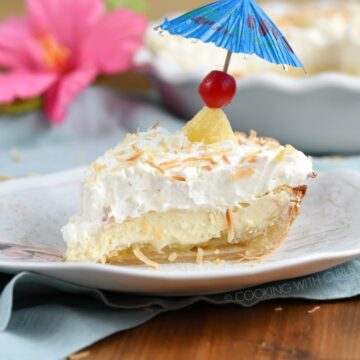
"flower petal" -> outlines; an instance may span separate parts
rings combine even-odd
[[[82,55],[83,61],[87,61],[96,65],[101,72],[108,74],[124,71],[131,67],[136,50],[142,45],[144,33],[147,27],[147,21],[145,17],[137,14],[128,10],[123,9],[108,14],[102,18],[99,22],[90,32],[84,43]]]
[[[11,69],[16,68],[25,68],[31,70],[40,70],[43,66],[43,53],[40,44],[34,36],[27,21],[21,18],[10,18],[0,25],[0,67]]]
[[[56,74],[50,73],[32,73],[24,71],[16,71],[3,74],[0,74],[0,103],[10,103],[17,99],[26,99],[38,96],[45,92],[50,86],[54,84],[57,78]]]
[[[95,68],[91,67],[85,67],[76,70],[68,74],[58,83],[53,86],[46,94],[45,99],[45,110],[49,118],[54,124],[58,124],[62,123],[66,115],[66,111],[71,101],[95,79],[97,74]]]
[[[29,21],[33,29],[39,36],[50,35],[56,39],[61,45],[66,47],[76,56],[77,49],[85,36],[93,25],[97,23],[105,11],[103,2],[100,0],[27,0],[27,5]]]

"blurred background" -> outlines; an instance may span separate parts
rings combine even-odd
[[[169,13],[185,11],[208,3],[207,1],[201,0],[187,0],[177,1],[155,0],[146,0],[142,2],[140,10],[147,16],[149,20],[154,21],[161,19]],[[139,76],[131,70],[129,72],[121,75],[115,78],[105,80],[107,85],[122,89],[131,90],[148,90],[151,85],[147,78],[143,76]],[[25,15],[25,0],[0,0],[0,22],[10,16]],[[122,3],[126,6],[132,8],[131,3],[135,3],[138,1],[126,0],[124,1],[119,1],[120,7]],[[135,9],[140,8],[135,6]]]
[[[118,3],[120,7],[123,4],[128,7],[132,7],[143,12],[150,21],[157,21],[170,14],[185,12],[193,8],[199,7],[210,2],[205,0],[187,0],[177,1],[155,0],[145,0],[141,1],[141,6],[130,5],[139,2],[136,0],[115,0],[114,3]],[[121,89],[141,91],[148,90],[151,86],[150,82],[146,76],[140,76],[135,72],[131,70],[112,79],[106,79],[106,84],[110,86],[116,87]],[[10,16],[25,15],[25,0],[1,0],[0,5],[0,22]],[[285,3],[307,5],[312,5],[315,3],[336,3],[336,1],[312,0],[287,0],[282,2]],[[340,6],[345,3],[360,2],[357,0],[337,0]],[[267,0],[258,1],[258,3],[263,4],[279,3],[279,1]]]
[[[87,12],[82,0],[65,1],[67,8],[47,8],[46,1],[39,0],[38,18],[31,26],[41,26],[48,21],[55,30],[40,39],[45,65],[51,67],[41,79],[37,78],[38,69],[33,73],[24,75],[18,63],[35,61],[34,39],[19,24],[8,22],[13,16],[28,19],[25,0],[0,0],[0,181],[26,176],[32,176],[88,164],[103,152],[117,143],[125,133],[147,128],[158,120],[170,130],[180,129],[203,105],[198,95],[198,84],[208,72],[222,67],[226,53],[212,45],[193,42],[165,34],[161,35],[152,29],[164,18],[209,3],[203,0],[166,1],[162,0],[91,0],[91,5],[101,1],[107,6],[101,21],[89,31],[89,40],[85,47],[88,57],[99,63],[99,68],[95,74],[82,63],[74,77],[68,77],[67,62],[75,51],[77,34],[71,19]],[[348,167],[348,161],[354,161],[356,167],[360,146],[358,135],[360,130],[360,4],[354,0],[325,1],[297,0],[277,1],[259,1],[282,31],[304,64],[307,74],[300,69],[284,70],[282,66],[273,65],[252,56],[248,59],[240,54],[233,57],[229,72],[238,80],[238,91],[235,99],[226,111],[235,129],[247,132],[254,128],[260,135],[278,138],[283,143],[290,143],[309,154],[323,157],[316,163],[319,169],[328,161],[333,161],[336,166]],[[55,83],[52,77],[55,72],[57,77]],[[7,62],[17,66],[6,67]],[[66,45],[61,39],[68,39]]]

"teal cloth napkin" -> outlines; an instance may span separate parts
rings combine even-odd
[[[61,359],[89,345],[114,333],[135,327],[148,321],[160,313],[185,307],[200,301],[204,301],[215,305],[233,303],[248,307],[263,301],[278,298],[296,298],[318,300],[331,300],[353,297],[360,294],[360,258],[326,271],[299,279],[288,280],[223,294],[209,296],[175,297],[140,296],[122,293],[116,293],[87,288],[33,273],[23,273],[13,276],[0,273],[0,360],[7,360],[43,360]],[[86,164],[111,147],[127,132],[134,132],[138,126],[145,129],[157,119],[170,130],[175,130],[183,124],[156,107],[143,102],[138,102],[122,98],[108,90],[92,88],[83,94],[72,107],[67,123],[62,127],[50,128],[37,112],[22,117],[0,118],[0,175],[9,175],[15,177],[26,176],[30,173],[46,173]],[[330,158],[314,159],[315,167],[319,170],[334,168],[351,168],[360,170],[360,156],[350,158]]]
[[[248,289],[208,296],[174,297],[141,296],[122,293],[115,293],[82,287],[41,275],[25,272],[14,276],[0,275],[0,329],[0,358],[6,360],[53,360],[61,359],[114,333],[132,328],[146,322],[161,313],[182,308],[201,301],[216,305],[233,304],[249,307],[263,301],[279,298],[293,298],[317,300],[329,300],[349,298],[360,294],[360,258],[317,274],[301,278],[271,283]]]

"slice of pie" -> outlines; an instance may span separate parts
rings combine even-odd
[[[248,136],[242,133],[234,133],[222,110],[205,108],[179,132],[171,133],[161,128],[154,128],[135,134],[128,134],[122,143],[107,152],[90,166],[82,184],[81,214],[72,217],[62,231],[67,245],[66,260],[122,264],[145,263],[156,268],[160,263],[175,262],[191,262],[237,260],[260,257],[271,252],[281,244],[300,209],[300,203],[306,192],[306,180],[313,175],[312,160],[289,145],[284,147],[271,138],[259,138],[254,131]]]

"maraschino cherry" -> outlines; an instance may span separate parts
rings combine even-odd
[[[215,70],[210,72],[204,79],[201,83],[199,87],[199,93],[204,102],[207,107],[212,108],[222,108],[230,104],[232,101],[236,92],[236,81],[233,76],[232,76],[226,72],[222,71]]]

